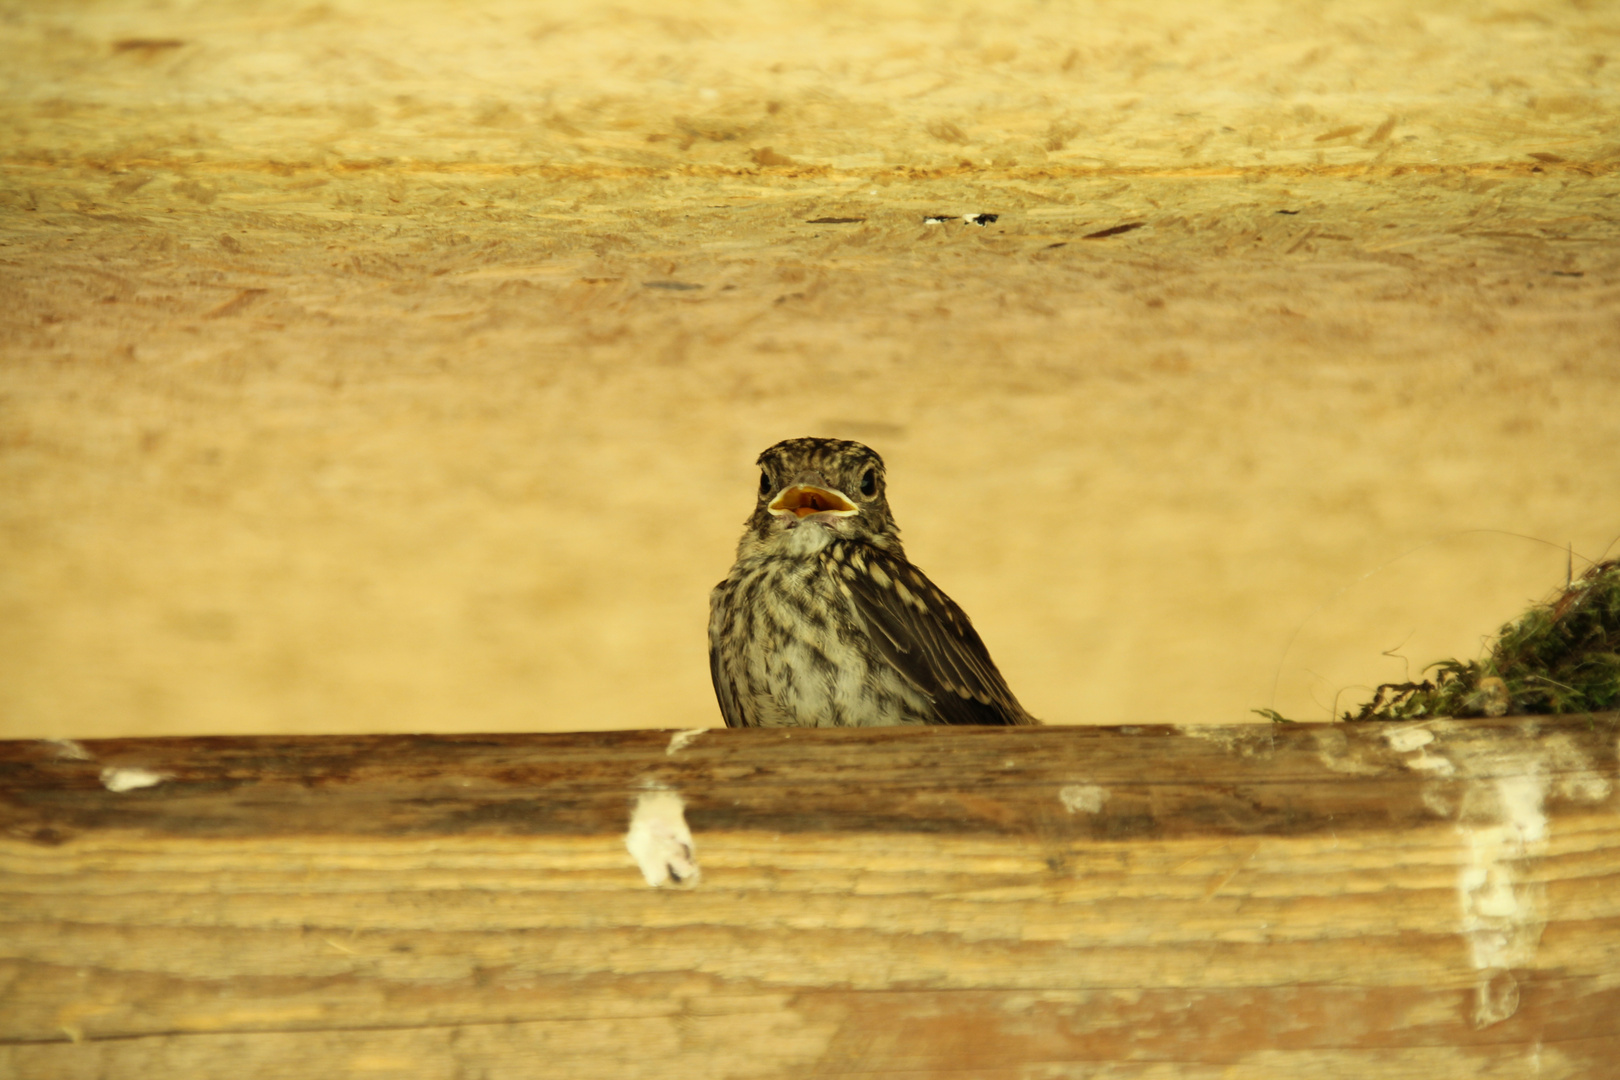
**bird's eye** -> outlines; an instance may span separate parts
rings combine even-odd
[[[860,492],[863,496],[870,497],[875,494],[877,485],[875,471],[872,469],[867,469],[861,478],[860,485]]]
[[[769,494],[772,490],[772,483],[769,473],[762,471],[759,486],[759,493],[761,497]]]

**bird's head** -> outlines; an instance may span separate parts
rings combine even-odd
[[[758,550],[811,555],[835,538],[861,541],[898,554],[902,551],[897,530],[886,500],[884,461],[875,451],[858,442],[810,437],[785,440],[762,452],[757,463],[761,469],[756,507],[742,541],[741,553]]]

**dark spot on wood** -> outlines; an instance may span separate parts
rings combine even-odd
[[[1157,836],[1163,832],[1159,822],[1149,813],[1117,815],[1100,814],[1092,816],[1092,835],[1095,840],[1117,840]]]
[[[806,223],[817,224],[845,224],[860,223],[866,220],[864,217],[823,217],[815,219],[809,219]]]
[[[216,319],[230,316],[238,313],[267,293],[268,289],[260,288],[241,289],[236,296],[206,313],[203,317],[207,319]]]
[[[1095,239],[1111,237],[1129,232],[1144,226],[1146,222],[1133,222],[1116,226],[1085,235],[1082,239]]]
[[[682,291],[699,290],[705,288],[701,284],[673,281],[650,281],[642,283],[644,288],[661,289],[675,291]]]
[[[149,56],[165,51],[182,47],[186,44],[185,40],[172,38],[127,38],[114,41],[112,47],[115,54],[137,52]]]

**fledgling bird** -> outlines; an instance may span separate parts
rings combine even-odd
[[[885,465],[877,453],[858,442],[800,437],[780,442],[761,453],[757,504],[740,541],[734,568],[712,592],[709,628],[711,675],[727,726],[877,726],[911,724],[1037,725],[1014,697],[964,612],[907,560],[885,497]]]

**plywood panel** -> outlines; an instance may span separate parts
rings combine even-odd
[[[1504,9],[1360,0],[1342,4],[906,5],[428,3],[170,6],[116,2],[13,7],[0,40],[0,350],[0,731],[14,735],[563,729],[717,724],[704,661],[705,605],[750,507],[752,458],[775,439],[811,433],[861,438],[888,455],[895,508],[914,558],[971,613],[1021,700],[1053,722],[1242,721],[1262,706],[1317,720],[1442,655],[1469,655],[1500,625],[1620,532],[1616,295],[1616,22],[1610,7],[1539,3]]]

